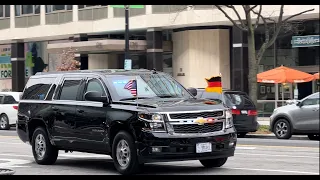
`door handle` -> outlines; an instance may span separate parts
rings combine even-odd
[[[79,113],[83,113],[84,111],[85,110],[77,109],[78,114]]]
[[[319,108],[315,109],[312,110],[314,111],[319,111]]]
[[[59,109],[57,107],[53,106],[52,109],[54,111],[58,111]]]

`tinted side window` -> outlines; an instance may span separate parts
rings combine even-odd
[[[60,97],[59,99],[62,100],[76,100],[77,94],[80,84],[81,80],[65,80],[63,86],[61,90]]]
[[[102,85],[98,79],[92,79],[90,80],[89,80],[87,85],[86,92],[93,91],[97,91],[97,92],[101,93],[102,96],[106,96],[105,92]]]
[[[319,98],[310,98],[303,101],[303,106],[316,105],[320,104],[319,103]]]
[[[0,95],[0,104],[2,104],[3,96],[4,95]]]
[[[13,98],[15,97],[9,96],[5,96],[4,99],[3,104],[16,104],[17,103],[15,99]]]
[[[44,100],[51,86],[54,82],[55,78],[51,78],[47,77],[49,78],[30,78],[28,81],[23,94],[21,99]]]

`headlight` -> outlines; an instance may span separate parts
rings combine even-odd
[[[145,130],[157,132],[166,132],[164,121],[163,115],[159,114],[153,114],[143,113],[139,113],[138,118],[139,116],[139,119],[145,122],[145,127],[143,129]]]
[[[226,110],[228,111],[225,111],[225,119],[226,119],[225,123],[225,127],[226,129],[234,127],[233,126],[233,119],[232,114],[230,110]]]

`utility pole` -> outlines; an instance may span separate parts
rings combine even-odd
[[[124,7],[125,11],[125,59],[129,59],[129,50],[130,52],[129,47],[129,5],[125,5]]]

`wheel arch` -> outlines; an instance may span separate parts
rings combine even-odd
[[[47,133],[48,135],[49,140],[51,141],[51,137],[49,133],[47,128],[47,124],[41,119],[34,119],[30,120],[27,124],[28,139],[31,144],[33,134],[37,127],[43,127]]]
[[[122,121],[117,120],[112,122],[108,131],[108,143],[111,150],[112,148],[113,141],[117,133],[121,131],[122,130],[127,132],[131,135],[135,142],[137,140],[136,135],[134,129],[127,123],[123,121]]]

